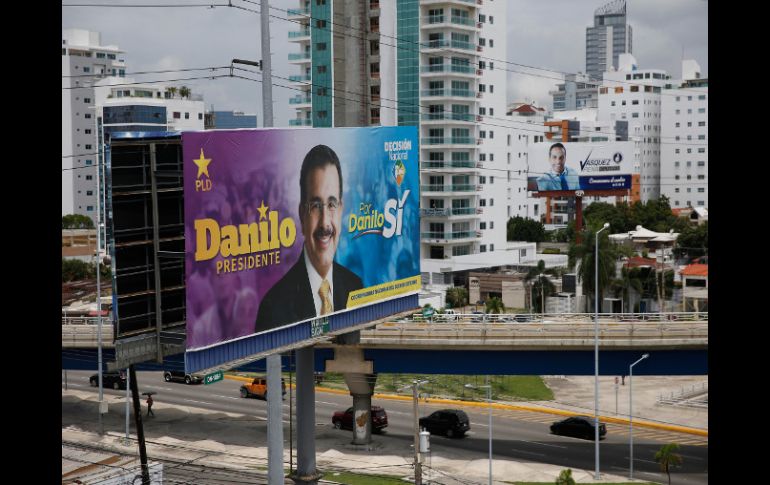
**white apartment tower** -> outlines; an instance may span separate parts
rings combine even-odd
[[[508,164],[508,130],[506,119],[506,69],[493,59],[506,59],[506,21],[507,3],[487,0],[422,0],[420,4],[420,85],[421,208],[421,259],[435,262],[444,268],[454,268],[452,259],[456,257],[504,250],[506,245],[506,226],[508,211],[508,172],[517,168]]]
[[[661,156],[661,92],[671,78],[665,71],[656,69],[637,70],[636,61],[631,54],[620,54],[619,69],[603,73],[604,79],[599,91],[598,121],[608,122],[614,126],[616,121],[623,120],[628,121],[628,140],[634,142],[634,173],[640,173],[639,192],[640,200],[644,202],[651,199],[656,199],[660,196],[661,170],[660,164]]]
[[[700,67],[694,60],[684,60],[682,64],[682,79],[673,83],[663,91],[661,113],[661,137],[665,141],[661,149],[661,194],[667,196],[672,208],[699,207],[708,208],[708,78],[701,78]]]
[[[80,214],[89,216],[95,220],[97,199],[96,188],[98,140],[95,127],[94,96],[93,82],[107,76],[123,77],[125,73],[125,62],[119,57],[124,53],[115,45],[101,45],[100,33],[79,29],[66,29],[62,34],[62,214]]]

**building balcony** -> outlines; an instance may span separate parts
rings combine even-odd
[[[437,50],[444,49],[457,49],[467,51],[477,51],[477,47],[481,47],[473,43],[469,42],[454,40],[431,40],[422,43],[422,48],[426,50],[433,49]]]
[[[421,189],[422,195],[433,192],[438,193],[463,192],[464,193],[470,192],[474,192],[481,189],[482,185],[468,184],[460,184],[444,185],[436,184],[434,185],[421,185]]]
[[[421,25],[425,29],[455,27],[455,28],[471,30],[475,32],[479,30],[480,25],[473,21],[471,18],[452,15],[448,17],[443,15],[426,16],[426,21]]]
[[[425,138],[421,138],[421,145],[472,145],[476,143],[475,139],[471,137],[429,137]]]
[[[471,90],[459,89],[453,89],[445,88],[443,89],[433,89],[421,90],[420,96],[424,98],[427,97],[443,97],[448,98],[452,97],[471,98],[475,98],[475,92]]]
[[[420,215],[423,217],[441,217],[478,215],[475,207],[464,207],[462,208],[420,208]]]
[[[292,75],[288,77],[291,82],[300,83],[310,83],[311,81],[311,76],[307,75]]]
[[[287,34],[290,41],[310,40],[310,29],[305,29],[298,31],[291,31]]]
[[[289,120],[289,126],[312,126],[312,120],[310,119],[293,119]]]
[[[430,113],[421,115],[421,120],[425,122],[429,122],[434,121],[440,122],[453,121],[469,123],[473,123],[475,119],[475,115],[467,113]]]
[[[452,74],[460,76],[466,76],[475,77],[480,75],[481,71],[472,66],[445,64],[439,64],[437,65],[421,66],[421,73],[426,76],[435,75],[441,75]]]
[[[311,57],[310,53],[289,53],[288,58],[289,62],[310,62],[311,58]]]
[[[442,232],[421,232],[421,239],[423,240],[439,242],[442,241],[470,240],[474,239],[481,238],[481,232],[473,230],[473,231]]]
[[[311,97],[301,96],[296,96],[289,99],[289,104],[294,105],[311,104],[312,100],[311,101]]]
[[[420,3],[421,6],[427,5],[444,4],[449,4],[461,6],[466,7],[477,7],[482,3],[478,0],[422,0]]]
[[[302,18],[310,16],[310,8],[305,8],[303,9],[287,9],[287,18],[291,20],[292,19]]]
[[[474,169],[481,166],[479,162],[467,160],[457,161],[448,160],[442,161],[432,161],[423,161],[421,164],[421,169]]]

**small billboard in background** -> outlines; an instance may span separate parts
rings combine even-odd
[[[576,191],[630,189],[632,185],[633,163],[633,142],[582,143],[552,143],[548,142],[531,145],[529,151],[528,191]]]
[[[416,127],[380,127],[374,128],[282,129],[186,132],[182,134],[184,161],[185,260],[187,350],[199,350],[255,334],[264,334],[299,323],[419,292],[420,283],[418,138]]]

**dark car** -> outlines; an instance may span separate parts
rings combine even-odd
[[[478,311],[473,311],[472,314],[471,321],[474,322],[478,323],[486,321],[486,314],[482,312]]]
[[[121,371],[122,372],[103,372],[102,376],[103,388],[112,388],[116,390],[120,389],[125,390],[127,386],[125,373]],[[90,384],[93,388],[98,386],[98,374],[94,374],[89,379]]]
[[[516,322],[523,323],[532,321],[532,319],[531,315],[523,314],[519,314],[515,315],[514,320]]]
[[[445,409],[433,412],[430,416],[419,418],[419,426],[427,430],[432,434],[444,434],[448,437],[460,437],[464,436],[466,432],[470,430],[470,424],[467,414],[461,410]]]
[[[203,377],[199,375],[193,374],[187,374],[183,371],[179,371],[166,370],[164,373],[164,380],[167,382],[175,381],[178,382],[183,382],[188,385],[193,384],[199,384],[203,382]]]
[[[592,440],[595,438],[594,418],[587,416],[575,416],[554,423],[549,427],[553,434],[577,437]],[[606,424],[599,422],[599,433],[600,439],[604,438],[606,434]]]
[[[381,406],[371,406],[371,411],[370,415],[371,419],[371,427],[373,431],[378,432],[388,426],[388,419],[386,411]],[[354,409],[355,408],[351,407],[343,412],[339,411],[334,413],[332,420],[334,427],[338,429],[353,429]]]

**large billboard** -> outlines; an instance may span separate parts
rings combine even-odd
[[[187,350],[197,350],[254,334],[266,334],[275,329],[418,292],[420,287],[418,138],[416,127],[384,127],[376,128],[283,129],[186,132],[182,134],[184,167],[185,251]]]
[[[633,142],[581,143],[546,143],[531,144],[529,152],[528,191],[576,191],[630,189],[632,185],[633,161]]]

